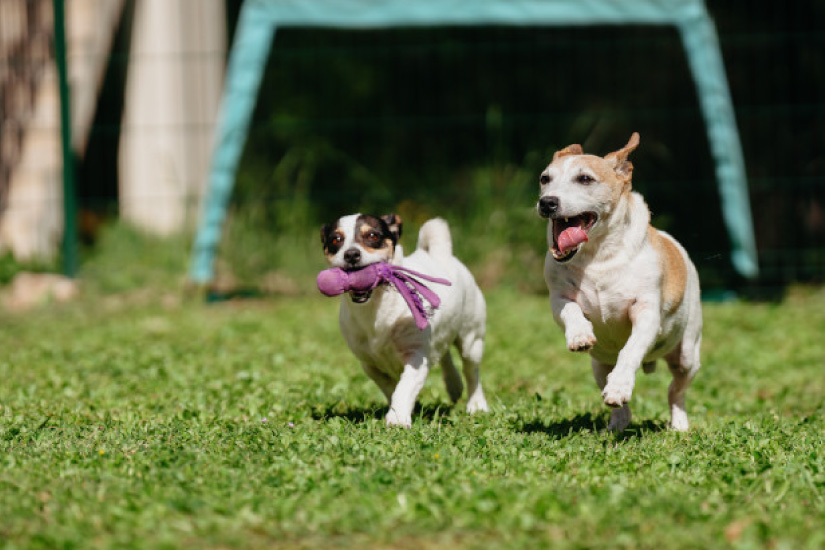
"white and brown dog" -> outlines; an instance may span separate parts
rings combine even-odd
[[[541,217],[549,220],[547,231],[548,250],[544,272],[555,320],[564,329],[568,350],[590,352],[593,374],[606,404],[612,407],[609,430],[621,431],[630,423],[631,415],[629,407],[637,370],[643,365],[645,372],[652,372],[657,359],[665,358],[673,377],[668,392],[672,429],[683,431],[689,427],[685,406],[685,392],[699,368],[702,319],[698,275],[685,250],[669,235],[650,226],[650,212],[642,197],[631,189],[632,164],[626,159],[639,143],[639,135],[635,132],[623,148],[602,157],[584,154],[580,145],[571,145],[555,153],[552,163],[540,174],[540,199],[536,207]]]
[[[322,227],[321,234],[325,256],[330,266],[353,271],[377,262],[384,262],[414,270],[429,276],[447,279],[451,285],[432,284],[430,288],[439,296],[441,302],[423,331],[417,327],[407,303],[393,287],[381,284],[372,290],[345,294],[341,299],[339,321],[342,334],[366,373],[379,387],[390,403],[385,424],[410,427],[415,402],[432,365],[440,364],[449,396],[455,403],[462,394],[462,380],[451,358],[450,346],[455,345],[461,357],[464,377],[468,392],[467,412],[488,411],[480,380],[479,367],[482,359],[486,326],[486,305],[482,294],[469,270],[452,254],[452,240],[447,222],[438,218],[427,221],[421,228],[416,251],[406,258],[399,243],[402,227],[401,218],[394,214],[378,217],[354,213]]]

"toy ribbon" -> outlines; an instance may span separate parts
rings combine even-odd
[[[407,304],[414,318],[416,325],[420,330],[424,330],[428,325],[427,310],[424,300],[428,302],[431,308],[436,309],[440,304],[440,299],[437,294],[418,279],[450,286],[451,282],[442,278],[432,277],[413,270],[380,262],[357,270],[349,271],[338,268],[332,268],[320,272],[317,278],[317,284],[320,291],[327,296],[336,296],[348,291],[366,291],[371,290],[383,283],[392,284],[399,292]]]

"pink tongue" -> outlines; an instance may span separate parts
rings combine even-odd
[[[576,247],[580,244],[588,241],[587,233],[579,227],[569,227],[560,233],[557,238],[557,243],[558,247],[561,252],[566,252]]]

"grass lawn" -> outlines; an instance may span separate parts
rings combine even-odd
[[[605,433],[607,414],[591,376],[587,357],[566,352],[561,331],[553,324],[546,297],[496,289],[487,293],[489,312],[487,351],[481,370],[492,414],[471,417],[449,403],[438,372],[431,373],[410,431],[383,427],[384,397],[360,370],[337,329],[337,300],[313,295],[210,305],[131,293],[55,306],[23,314],[0,313],[0,547],[7,548],[550,548],[824,548],[825,539],[825,290],[795,290],[782,304],[705,304],[703,367],[687,397],[692,429],[686,434],[667,432],[666,367],[650,377],[640,373],[633,400],[634,420],[627,432],[617,435]]]

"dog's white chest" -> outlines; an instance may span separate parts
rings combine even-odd
[[[604,324],[629,322],[628,310],[638,294],[632,281],[633,277],[628,277],[620,271],[609,269],[576,269],[565,266],[552,266],[548,273],[548,285],[551,290],[559,293],[576,302],[589,320],[594,323]]]
[[[628,311],[635,297],[631,289],[626,286],[622,287],[611,281],[605,281],[603,277],[597,282],[587,278],[582,281],[578,295],[578,303],[587,316],[591,318],[591,322],[610,323],[618,323],[629,322]]]
[[[359,359],[374,365],[387,374],[397,377],[403,369],[403,357],[404,351],[419,344],[420,336],[415,333],[421,332],[414,326],[411,316],[405,314],[405,304],[398,294],[381,288],[375,297],[368,304],[358,305],[346,302],[349,298],[343,297],[340,319],[341,330],[350,348]],[[408,317],[410,322],[399,322]],[[405,325],[411,325],[405,330]]]
[[[625,344],[633,326],[628,312],[635,298],[629,289],[616,286],[603,280],[597,282],[586,278],[581,282],[576,300],[585,316],[592,323],[594,332],[597,339],[597,346],[610,353],[617,353]]]

